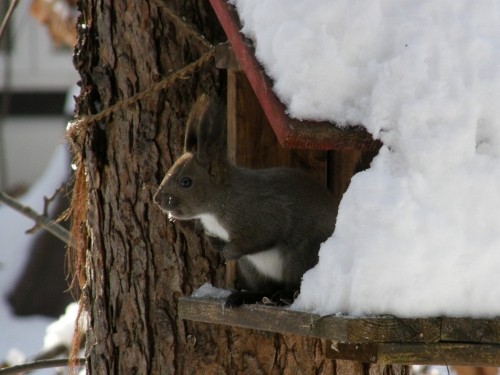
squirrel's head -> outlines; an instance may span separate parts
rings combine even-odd
[[[190,113],[187,124],[184,148],[184,153],[174,164],[167,173],[154,196],[154,200],[164,212],[168,212],[169,218],[183,220],[193,219],[202,214],[209,213],[214,209],[214,203],[223,186],[227,167],[225,131],[226,125],[224,107],[213,98],[202,95],[197,101]]]

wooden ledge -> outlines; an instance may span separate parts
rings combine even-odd
[[[179,316],[183,319],[275,332],[285,334],[291,334],[343,342],[367,343],[372,342],[438,342],[440,337],[440,319],[400,319],[388,316],[367,317],[331,316],[322,317],[318,315],[290,310],[285,308],[261,305],[245,305],[241,307],[228,309],[223,306],[224,300],[201,299],[188,297],[182,297],[179,302]]]
[[[329,340],[328,358],[353,360],[370,363],[467,365],[482,366],[500,366],[500,319],[482,319],[441,317],[433,318],[399,318],[392,316],[376,316],[358,317],[334,315],[321,317],[315,314],[300,312],[278,307],[259,305],[247,305],[231,309],[224,308],[224,300],[180,297],[178,311],[180,319],[286,334],[290,334]]]
[[[448,366],[452,365],[461,366],[496,367],[500,366],[500,345],[488,344],[452,343],[390,343],[368,344],[339,343],[328,347],[326,357],[335,360],[348,360],[366,363],[393,364],[400,364],[411,365],[415,364],[430,365],[444,365]]]
[[[287,148],[353,150],[361,150],[374,151],[379,149],[381,145],[380,141],[375,141],[367,131],[360,126],[354,126],[347,128],[337,128],[334,123],[326,122],[302,121],[291,118],[287,115],[285,106],[278,98],[273,90],[273,84],[256,58],[251,43],[240,32],[241,26],[236,10],[225,0],[209,0],[226,34],[239,66],[247,77],[281,145]],[[231,57],[224,57],[225,61],[234,66],[234,62]]]

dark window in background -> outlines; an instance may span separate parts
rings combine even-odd
[[[7,113],[10,116],[22,116],[59,115],[63,114],[65,100],[66,96],[66,92],[26,92],[13,92],[9,93]],[[0,97],[0,108],[2,107],[4,98],[1,94]]]

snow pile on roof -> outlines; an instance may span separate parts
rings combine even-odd
[[[493,0],[396,1],[392,0],[233,0],[243,23],[243,32],[254,40],[257,56],[275,83],[275,91],[288,108],[291,116],[301,119],[331,120],[341,124],[363,124],[374,137],[383,140],[384,146],[368,170],[355,176],[341,204],[335,233],[321,248],[319,265],[304,276],[301,295],[293,307],[323,314],[342,312],[354,314],[390,313],[402,316],[447,315],[491,316],[500,315],[500,219],[500,104],[500,2]]]

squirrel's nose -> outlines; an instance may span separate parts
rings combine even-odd
[[[160,190],[159,188],[155,194],[154,193],[153,199],[156,204],[162,208],[164,208],[165,205],[168,201],[167,197],[166,199],[166,195],[163,191],[162,193],[161,187]]]
[[[154,202],[163,209],[166,210],[170,210],[175,209],[178,205],[178,199],[177,199],[173,196],[169,194],[167,194],[161,191],[161,189],[158,189],[153,198]]]
[[[160,199],[161,194],[161,190],[159,188],[155,193],[153,197],[153,200],[156,204],[161,206],[160,201],[161,203],[161,197]]]

